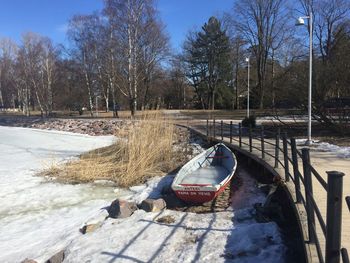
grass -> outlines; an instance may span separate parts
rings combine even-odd
[[[95,150],[82,155],[79,160],[71,161],[62,166],[56,167],[51,167],[42,173],[44,175],[53,176],[60,180],[71,182],[91,182],[97,180],[110,180],[116,182],[119,187],[126,187],[144,182],[149,178],[156,175],[160,175],[168,172],[175,168],[184,161],[186,154],[180,153],[174,149],[173,145],[177,138],[174,125],[170,120],[166,120],[159,113],[155,113],[144,116],[137,122],[119,131],[116,135],[119,139],[113,145]]]

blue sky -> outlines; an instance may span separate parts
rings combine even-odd
[[[9,37],[19,42],[22,32],[32,31],[49,37],[57,43],[66,43],[65,29],[69,18],[76,14],[88,14],[96,10],[101,10],[103,6],[103,0],[1,0],[0,13],[0,37]],[[174,48],[179,50],[188,31],[195,28],[199,29],[208,19],[211,15],[219,15],[224,11],[229,11],[233,5],[234,0],[158,0],[157,4],[162,20],[166,24],[168,32],[171,38],[171,43]]]

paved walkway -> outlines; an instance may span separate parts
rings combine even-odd
[[[350,196],[350,158],[341,157],[335,150],[334,152],[328,151],[324,151],[312,146],[310,149],[310,157],[312,165],[323,178],[327,182],[327,176],[326,171],[339,171],[345,174],[343,181],[343,200],[342,229],[342,247],[347,248],[350,252],[350,212],[345,201],[345,196]],[[313,186],[314,198],[320,210],[326,224],[326,192],[314,177],[313,179]],[[187,125],[205,134],[206,134],[206,121],[186,121]],[[317,232],[321,246],[324,254],[325,240],[321,229],[315,214]],[[268,144],[265,144],[265,150],[273,155],[275,154],[274,147]],[[216,130],[216,138],[220,139],[221,132],[220,123],[217,123]],[[265,160],[274,168],[274,159],[266,155]],[[260,141],[254,140],[252,145],[260,149]],[[229,137],[229,127],[224,128],[224,136]],[[255,149],[251,152],[261,158],[261,152]],[[234,135],[232,144],[238,145],[238,137]],[[280,175],[284,178],[284,171],[280,168],[276,168]],[[288,183],[288,187],[293,191],[294,186],[292,183]],[[299,160],[299,168],[302,173],[302,167],[301,160]],[[243,145],[242,148],[249,151],[248,145]],[[249,143],[248,138],[244,138],[243,142],[247,144]],[[283,154],[280,152],[280,158],[283,164]],[[273,140],[265,140],[272,143],[276,142]],[[293,174],[291,164],[290,166],[290,173]],[[229,142],[228,137],[223,140]],[[299,150],[305,146],[298,146]],[[238,121],[233,121],[234,124],[238,124]],[[282,141],[280,141],[280,146],[282,149]],[[223,123],[230,124],[227,120]]]

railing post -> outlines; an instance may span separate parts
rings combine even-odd
[[[264,136],[264,128],[261,124],[261,156],[263,160],[265,157],[265,151]]]
[[[300,203],[302,199],[301,200],[300,184],[299,171],[298,164],[298,160],[297,151],[296,142],[295,138],[291,138],[291,150],[292,154],[293,168],[294,180],[296,195],[296,202],[299,203]]]
[[[249,151],[252,152],[252,127],[253,126],[249,125]]]
[[[314,210],[312,204],[311,198],[313,195],[312,177],[311,176],[310,161],[309,150],[308,148],[304,148],[302,149],[303,169],[304,173],[305,189],[306,208],[307,216],[308,228],[309,242],[311,243],[315,243],[315,234],[314,230],[315,226],[315,219]]]
[[[280,133],[280,128],[278,128],[276,136],[275,149],[275,163],[274,167],[277,168],[278,168],[279,164],[279,149]]]
[[[328,178],[327,182],[328,186],[327,193],[327,221],[326,228],[327,226],[326,237],[326,263],[340,263],[341,235],[342,209],[343,179],[344,173],[336,171],[327,171]]]
[[[233,124],[231,120],[230,123],[230,144],[232,144],[232,138],[233,134],[232,136],[233,130]]]
[[[208,139],[209,135],[209,121],[207,118],[206,123],[206,136]]]
[[[220,123],[221,127],[220,126],[221,133],[221,141],[223,141],[223,120],[221,120],[221,125]]]
[[[213,120],[213,136],[215,140],[216,135],[216,131],[215,118]]]
[[[342,257],[342,261],[343,263],[347,263],[349,262],[349,258],[348,253],[346,248],[342,248],[341,251]]]
[[[241,149],[242,145],[242,125],[243,124],[239,123],[239,146]]]
[[[287,134],[286,131],[283,135],[283,146],[284,162],[285,177],[285,181],[288,182],[290,180],[289,175],[289,168],[288,151],[288,147]]]

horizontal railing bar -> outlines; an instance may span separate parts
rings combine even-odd
[[[274,158],[276,157],[272,154],[266,151],[264,151],[264,153],[273,158]]]
[[[302,158],[302,153],[298,150],[296,150],[297,155],[301,158]]]
[[[311,164],[310,167],[312,173],[316,178],[320,184],[321,184],[324,189],[325,190],[327,191],[328,186],[326,182],[325,181],[313,167]]]
[[[315,243],[318,256],[319,261],[320,263],[324,263],[324,258],[322,252],[322,251],[318,237],[316,233],[316,230],[314,225],[312,225],[313,231],[315,233],[314,237],[315,235]]]
[[[319,209],[312,195],[310,195],[310,201],[311,199],[313,209],[315,212],[321,227],[323,233],[326,238],[326,225]]]
[[[293,161],[289,156],[288,154],[287,160],[293,165]]]
[[[305,186],[305,183],[304,178],[301,174],[299,170],[299,174],[298,174],[300,179],[304,186]]]
[[[265,140],[265,142],[264,140],[265,144],[268,144],[275,147],[276,146],[275,143],[271,143],[271,142]]]

